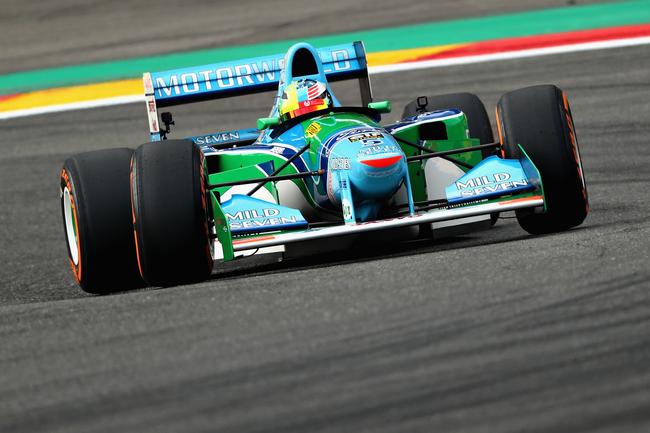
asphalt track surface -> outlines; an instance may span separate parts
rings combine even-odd
[[[135,146],[146,140],[146,114],[141,104],[0,121],[0,282],[0,431],[15,432],[331,431],[516,432],[650,432],[650,224],[649,220],[650,46],[588,52],[376,76],[373,81],[376,99],[389,98],[399,108],[418,94],[468,91],[477,93],[491,108],[503,92],[528,85],[552,82],[564,88],[571,98],[591,200],[591,213],[583,226],[565,233],[533,237],[522,231],[513,219],[501,219],[493,230],[443,241],[350,250],[277,263],[235,264],[218,270],[211,281],[191,286],[133,292],[101,297],[85,296],[73,283],[66,257],[58,200],[58,173],[63,160],[71,153],[114,146]],[[242,126],[267,110],[267,94],[180,109],[176,117],[180,133]]]

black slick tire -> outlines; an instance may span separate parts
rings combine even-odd
[[[501,97],[497,106],[497,119],[499,131],[505,157],[515,159],[521,157],[520,144],[540,172],[544,189],[547,211],[543,213],[534,213],[528,209],[515,212],[521,228],[532,234],[542,234],[563,231],[581,224],[587,216],[589,209],[587,192],[573,119],[566,94],[555,85],[540,85],[509,92]]]
[[[61,206],[69,260],[75,278],[83,290],[90,293],[99,294],[128,290],[145,286],[138,271],[131,216],[129,168],[133,150],[125,148],[117,148],[89,152],[73,155],[64,162],[60,177],[61,195]]]
[[[213,266],[207,217],[208,209],[204,175],[203,159],[200,149],[189,140],[165,140],[140,146],[134,153],[131,169],[131,191],[135,234],[141,275],[147,283],[154,286],[166,286],[203,281],[209,277]]]

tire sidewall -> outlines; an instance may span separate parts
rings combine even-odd
[[[101,294],[143,287],[144,283],[139,274],[135,258],[135,246],[133,240],[130,213],[129,179],[129,163],[133,150],[125,148],[113,148],[73,155],[65,161],[60,174],[60,196],[64,233],[69,260],[75,279],[85,292]],[[66,200],[70,203],[77,229],[76,243],[78,255],[77,264],[71,251],[68,222],[66,218]]]
[[[85,256],[87,249],[85,242],[88,237],[86,232],[86,219],[79,217],[86,214],[80,211],[79,206],[83,205],[84,201],[81,190],[75,183],[79,173],[73,160],[69,159],[65,163],[61,171],[60,178],[60,203],[63,222],[64,235],[66,239],[66,249],[68,253],[68,260],[73,273],[74,278],[79,285],[85,288],[87,279],[83,271],[83,264],[87,262]],[[66,198],[70,199],[73,217],[76,222],[76,237],[75,241],[77,248],[77,263],[75,263],[72,252],[70,248],[69,230],[68,223],[65,212]],[[64,192],[67,187],[68,197],[65,196]]]

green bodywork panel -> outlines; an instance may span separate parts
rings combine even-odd
[[[263,178],[265,175],[256,165],[272,162],[276,169],[286,162],[285,158],[267,153],[231,154],[224,153],[218,155],[210,156],[211,160],[211,165],[213,173],[208,175],[208,184],[211,186],[221,183],[243,180]],[[298,187],[310,203],[315,206],[308,191],[304,180],[300,179],[292,180]],[[268,182],[263,185],[273,196],[276,201],[279,199],[277,190],[273,182]],[[298,172],[292,165],[287,165],[278,175],[294,174]],[[224,194],[230,187],[224,187],[215,189],[221,194]],[[251,184],[251,189],[253,188],[255,184]]]
[[[246,166],[228,169],[211,174],[208,177],[208,185],[214,185],[226,182],[248,179],[264,178],[264,173],[255,165],[248,165]],[[266,182],[263,187],[269,191],[277,202],[278,198],[277,190],[273,182]],[[222,195],[231,187],[226,186],[212,189]],[[233,157],[228,155],[219,156],[220,160],[228,161],[233,159]],[[255,184],[249,184],[250,189],[254,188]]]
[[[390,113],[392,109],[392,105],[391,105],[390,101],[385,100],[383,101],[370,102],[367,107],[376,110],[381,113]]]
[[[226,261],[234,259],[234,253],[232,239],[232,235],[225,215],[217,198],[216,194],[212,191],[209,192],[214,220],[214,226],[217,239],[222,246],[224,259]]]
[[[421,142],[420,124],[414,124],[397,131],[394,136],[413,143],[419,143],[428,149],[435,151],[440,151],[456,149],[480,145],[479,139],[468,138],[468,128],[466,116],[460,116],[454,118],[441,120],[446,130],[447,140],[424,140]],[[414,201],[422,201],[427,200],[426,193],[426,183],[423,166],[426,160],[410,162],[408,165]],[[480,151],[473,151],[449,156],[450,159],[462,161],[473,166],[477,164],[483,159]],[[412,146],[398,142],[402,148],[407,157],[418,155],[422,152]],[[467,169],[459,165],[462,170],[467,171]]]

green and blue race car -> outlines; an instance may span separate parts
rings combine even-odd
[[[399,233],[405,238],[442,236],[489,228],[501,212],[514,211],[522,228],[534,234],[562,231],[581,224],[588,213],[588,199],[573,120],[566,94],[553,84],[515,90],[502,96],[496,108],[498,139],[494,140],[491,124],[481,100],[469,93],[418,97],[406,106],[401,121],[383,126],[380,117],[392,109],[389,101],[373,101],[363,43],[356,42],[318,49],[303,43],[292,46],[285,54],[144,74],[144,86],[151,141],[135,149],[117,148],[73,155],[64,164],[61,175],[61,203],[70,264],[77,282],[87,292],[104,293],[148,286],[166,286],[207,280],[216,263],[264,253],[299,253],[320,248],[344,248],[351,242],[363,240],[366,233]],[[278,91],[268,117],[258,119],[255,128],[219,132],[180,139],[169,139],[174,122],[170,112],[158,112],[163,107],[265,91]],[[346,107],[338,100],[330,85],[333,81],[358,79],[362,105]]]

